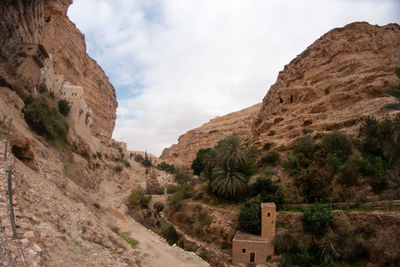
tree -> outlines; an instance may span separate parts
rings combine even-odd
[[[149,158],[147,154],[147,151],[145,151],[145,156],[142,162],[141,162],[143,166],[147,167],[151,167],[152,166],[151,157]]]
[[[220,140],[215,148],[214,147],[215,152],[214,156],[210,151],[210,157],[214,157],[210,163],[216,164],[209,174],[210,180],[209,184],[212,190],[216,195],[228,198],[233,198],[238,195],[246,189],[249,175],[249,163],[253,162],[249,157],[249,152],[238,136],[230,136],[225,139]]]
[[[248,152],[242,142],[239,136],[230,136],[225,139],[219,141],[216,148],[219,155],[220,159],[222,159],[222,163],[229,169],[234,169],[245,165],[248,159]]]
[[[193,160],[191,167],[194,172],[195,175],[200,175],[200,173],[204,170],[206,163],[206,162],[209,157],[209,153],[211,149],[212,148],[208,148],[206,149],[200,149],[197,153],[195,160]]]
[[[318,236],[324,236],[327,232],[329,227],[333,220],[331,213],[331,211],[327,208],[317,203],[315,203],[304,211],[303,224],[303,229],[306,231],[311,232],[317,235]]]
[[[240,210],[239,217],[239,221],[240,229],[241,229],[246,232],[259,235],[261,232],[261,206],[260,201],[256,200],[249,200],[251,201],[246,201],[242,206]]]
[[[69,112],[71,107],[69,102],[67,100],[63,99],[62,99],[58,101],[58,107],[59,111],[62,115],[67,116]]]
[[[210,185],[213,192],[220,196],[229,198],[233,198],[243,192],[247,185],[248,180],[246,176],[233,168],[229,168],[226,164],[213,169],[213,174],[212,172],[213,180]]]

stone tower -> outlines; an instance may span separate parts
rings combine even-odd
[[[270,202],[266,203],[262,203],[261,206],[261,238],[266,239],[269,241],[273,240],[273,239],[275,235],[275,231],[276,227],[275,228],[276,222],[276,207],[274,203],[273,202]]]

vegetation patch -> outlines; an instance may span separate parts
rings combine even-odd
[[[59,112],[55,102],[52,98],[46,95],[40,95],[29,99],[26,104],[24,111],[24,118],[27,123],[34,131],[40,135],[44,136],[49,139],[62,146],[65,147],[65,139],[68,132],[69,127],[64,117]]]

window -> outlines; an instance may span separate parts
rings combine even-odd
[[[271,214],[270,213],[269,211],[267,214],[267,215],[269,218]]]
[[[244,247],[242,250],[242,253],[246,253],[246,249]]]

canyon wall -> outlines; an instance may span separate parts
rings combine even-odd
[[[171,147],[164,150],[161,159],[175,162],[181,162],[189,166],[199,149],[213,146],[220,139],[231,134],[239,135],[246,142],[257,147],[262,150],[276,149],[280,151],[285,151],[293,147],[295,140],[305,134],[312,134],[316,139],[329,132],[335,130],[345,131],[349,134],[356,135],[361,121],[364,116],[371,115],[381,118],[395,115],[395,112],[385,112],[380,109],[384,104],[392,102],[393,98],[386,96],[384,91],[392,84],[398,82],[393,70],[400,65],[400,26],[396,24],[391,24],[384,26],[377,26],[362,22],[356,22],[330,31],[318,39],[303,52],[289,63],[279,74],[276,82],[270,88],[262,103],[253,107],[221,117],[206,124],[179,137],[179,142]],[[214,132],[223,134],[209,134]]]
[[[178,165],[190,166],[199,149],[213,147],[219,140],[232,135],[236,135],[241,136],[242,139],[248,141],[251,134],[250,132],[253,119],[257,116],[262,104],[258,104],[237,112],[234,112],[224,116],[215,118],[204,124],[201,127],[194,129],[179,137],[178,144],[174,144],[170,148],[164,149],[160,158],[162,160],[167,160]]]
[[[93,112],[93,124],[92,133],[105,143],[109,142],[115,125],[117,104],[115,91],[101,67],[91,58],[86,53],[86,47],[84,35],[76,28],[75,24],[71,22],[67,16],[67,10],[72,0],[48,0],[44,2],[44,9],[43,14],[44,18],[44,36],[43,43],[47,51],[54,55],[54,67],[56,72],[63,74],[65,79],[74,84],[84,87],[84,99]]]
[[[53,60],[55,72],[63,75],[65,80],[84,88],[83,95],[86,102],[93,112],[93,121],[92,134],[105,143],[109,142],[115,125],[117,102],[114,88],[99,65],[87,55],[84,36],[67,17],[67,10],[73,0],[47,0],[43,1],[37,0],[28,1],[20,0],[13,1],[4,0],[0,7],[0,46],[0,81],[7,86],[15,82],[16,76],[11,66],[16,62],[12,59],[17,44],[22,43],[42,44],[48,53],[53,55]]]

